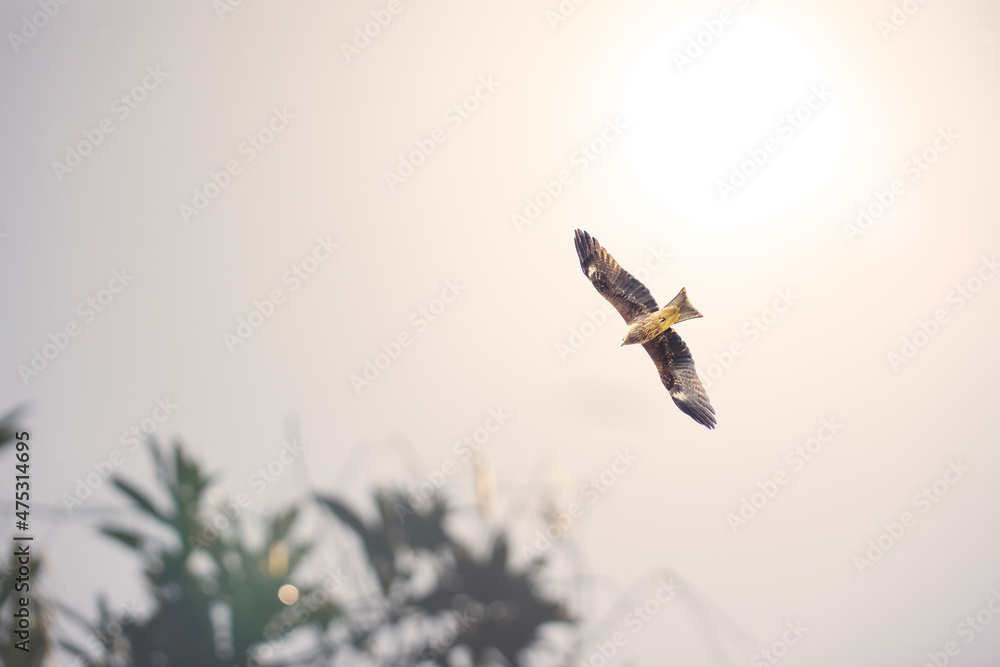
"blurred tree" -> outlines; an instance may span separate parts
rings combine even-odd
[[[163,506],[130,482],[115,475],[111,482],[150,525],[147,532],[106,525],[99,530],[142,559],[144,577],[156,607],[149,614],[111,609],[103,598],[97,600],[97,622],[46,598],[37,588],[42,562],[31,554],[31,651],[18,649],[12,621],[17,597],[16,559],[11,570],[0,570],[0,665],[7,667],[42,667],[56,644],[76,658],[76,664],[97,667],[138,667],[263,665],[277,667],[333,664],[343,659],[375,665],[451,665],[461,653],[474,665],[519,664],[540,639],[542,625],[575,623],[562,606],[541,594],[538,581],[544,559],[533,561],[523,572],[510,568],[506,535],[497,530],[488,553],[477,555],[450,535],[446,527],[451,511],[437,495],[420,512],[412,508],[400,492],[380,489],[374,496],[378,519],[367,523],[341,500],[324,495],[315,499],[357,537],[365,573],[345,578],[338,569],[317,586],[293,586],[316,542],[291,539],[303,508],[297,505],[264,520],[264,537],[253,547],[237,504],[209,493],[211,480],[176,442],[166,456],[155,443],[150,443],[157,483],[168,500]],[[73,640],[52,638],[55,608],[85,630],[84,646]],[[0,451],[7,449],[19,431],[19,409],[0,418]],[[300,640],[294,657],[287,648],[294,633]],[[345,579],[351,579],[354,596],[344,590]]]
[[[450,510],[435,496],[424,511],[414,511],[397,491],[378,491],[374,497],[379,519],[367,524],[341,500],[323,495],[316,500],[358,537],[359,557],[368,571],[350,577],[352,591],[343,590],[345,577],[337,571],[318,586],[291,587],[315,542],[291,539],[306,503],[266,519],[265,536],[258,547],[251,546],[236,503],[219,502],[218,491],[209,492],[211,480],[177,443],[166,457],[151,443],[157,482],[169,500],[163,507],[133,484],[116,476],[111,482],[156,529],[140,532],[116,526],[101,526],[101,532],[139,556],[156,607],[148,617],[112,612],[103,600],[98,601],[98,621],[92,624],[76,613],[66,612],[88,632],[87,647],[64,640],[61,645],[80,660],[99,667],[193,665],[210,667],[239,665],[294,666],[339,664],[406,665],[450,665],[462,651],[477,665],[520,663],[526,651],[538,642],[540,628],[547,623],[573,623],[561,605],[542,596],[537,581],[541,560],[519,573],[509,566],[506,536],[497,534],[488,553],[478,557],[449,535],[445,527]]]
[[[0,664],[9,667],[42,667],[48,655],[51,643],[52,605],[38,587],[43,562],[32,548],[26,565],[30,574],[26,576],[19,571],[22,565],[16,556],[17,546],[13,546],[8,567],[0,567]],[[21,422],[23,410],[19,407],[0,418],[0,452],[24,437]],[[28,608],[27,629],[23,628],[14,614],[21,609],[19,601],[23,598],[29,600]],[[25,643],[25,635],[16,635],[18,630],[27,632],[30,639]],[[31,440],[24,440],[29,446]]]
[[[263,543],[254,549],[246,538],[235,503],[227,514],[205,498],[211,480],[177,443],[170,457],[164,458],[154,443],[150,448],[156,464],[157,478],[169,497],[168,507],[161,508],[132,484],[116,476],[112,482],[148,519],[167,529],[168,540],[112,526],[103,526],[100,531],[140,556],[145,563],[144,575],[157,607],[147,619],[123,618],[110,613],[102,602],[98,624],[88,628],[100,641],[99,656],[70,644],[66,648],[98,665],[220,665],[247,664],[255,646],[264,642],[266,626],[279,621],[285,635],[310,626],[323,628],[339,611],[329,595],[321,596],[315,587],[292,587],[291,581],[313,544],[290,539],[299,511],[294,507],[268,520]],[[297,598],[322,599],[303,618],[301,614],[291,622],[281,615],[288,610],[278,591],[287,584]]]
[[[353,647],[379,665],[451,664],[450,657],[464,651],[476,665],[499,664],[520,664],[525,653],[539,640],[540,627],[553,623],[574,623],[563,606],[542,596],[537,581],[541,559],[523,572],[514,571],[509,564],[507,540],[503,532],[495,535],[490,553],[479,558],[450,536],[444,526],[449,512],[440,498],[432,498],[428,511],[416,512],[399,492],[381,491],[374,495],[379,519],[368,525],[338,499],[320,496],[319,500],[361,539],[378,593],[365,599],[365,614],[359,608],[353,616],[357,619],[350,634]]]

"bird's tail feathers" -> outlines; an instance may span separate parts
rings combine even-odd
[[[678,315],[675,323],[690,319],[702,317],[702,315],[689,301],[686,293],[686,289],[682,288],[678,294],[665,306],[663,310],[677,307]]]

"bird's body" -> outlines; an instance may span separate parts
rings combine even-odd
[[[661,335],[678,322],[703,316],[690,303],[687,298],[686,291],[683,287],[676,297],[667,305],[655,312],[637,315],[630,324],[622,341],[622,345],[639,343],[644,344]]]
[[[642,344],[657,367],[662,382],[679,408],[699,423],[711,429],[716,425],[715,412],[696,373],[692,356],[687,346],[672,327],[679,322],[703,316],[689,302],[684,287],[663,309],[659,307],[647,288],[618,264],[616,260],[592,237],[585,231],[575,230],[575,243],[582,270],[600,294],[606,298],[629,325],[621,345]]]

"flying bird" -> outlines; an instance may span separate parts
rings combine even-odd
[[[621,345],[641,344],[650,356],[657,368],[661,381],[679,409],[699,423],[712,430],[716,425],[715,411],[697,375],[690,350],[672,327],[682,321],[703,316],[689,302],[684,288],[661,310],[645,285],[620,266],[607,250],[585,231],[577,229],[575,233],[575,244],[583,272],[602,296],[610,302],[629,325]]]

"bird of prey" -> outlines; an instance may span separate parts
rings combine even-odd
[[[710,429],[716,426],[715,411],[696,373],[692,356],[687,346],[672,327],[678,322],[703,316],[689,302],[684,288],[661,310],[645,285],[620,266],[607,250],[585,231],[577,229],[575,233],[575,244],[583,272],[601,295],[611,303],[629,326],[621,345],[641,343],[656,365],[661,380],[677,407],[696,421]]]

